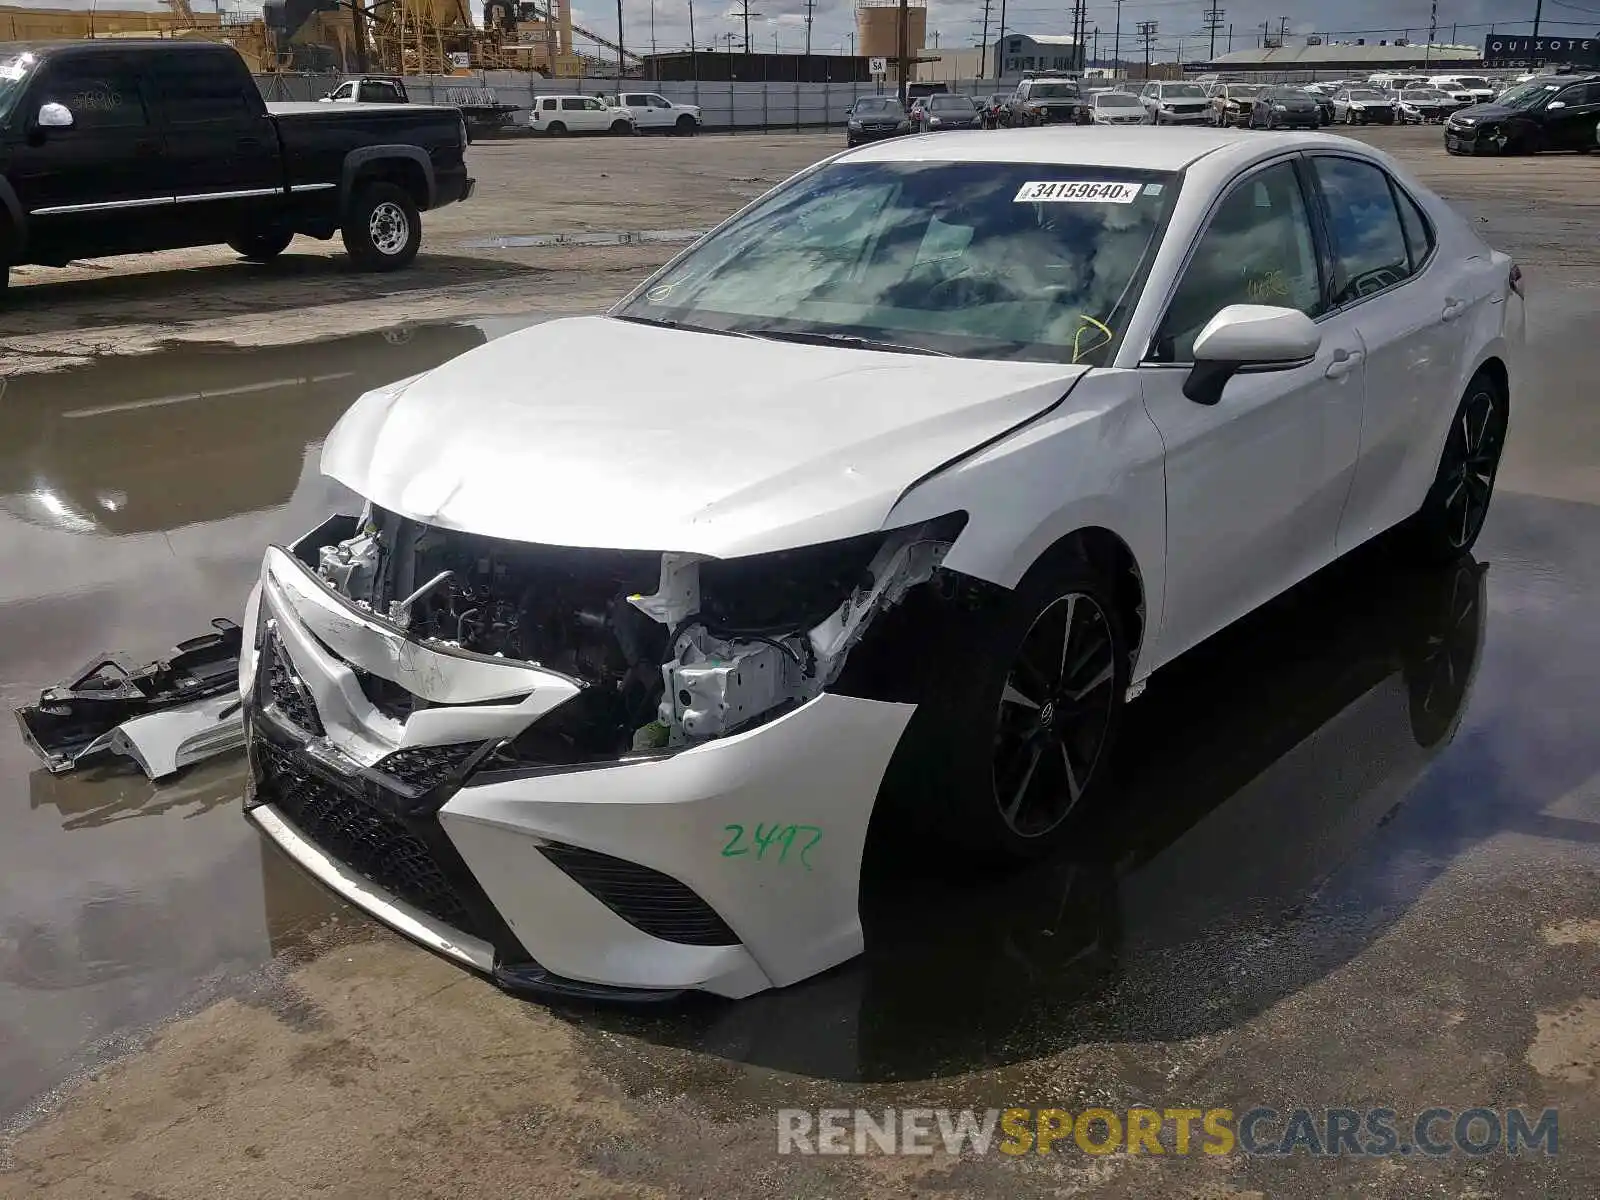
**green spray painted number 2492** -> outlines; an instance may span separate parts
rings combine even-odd
[[[769,852],[774,852],[779,865],[786,863],[791,850],[796,850],[796,860],[806,870],[812,870],[807,854],[822,840],[822,829],[811,825],[757,824],[747,844],[745,840],[746,826],[739,824],[728,824],[722,828],[729,836],[721,852],[723,857],[736,857],[754,853],[755,861],[762,861]],[[796,848],[797,840],[804,843]]]

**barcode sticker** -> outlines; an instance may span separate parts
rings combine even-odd
[[[1021,203],[1055,202],[1060,203],[1105,203],[1130,204],[1142,193],[1140,184],[1125,182],[1091,181],[1031,181],[1023,184],[1014,197],[1014,202]]]

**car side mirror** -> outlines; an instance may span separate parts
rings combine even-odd
[[[1283,307],[1238,304],[1225,307],[1209,321],[1194,341],[1194,365],[1183,387],[1184,395],[1194,402],[1210,406],[1219,402],[1228,381],[1240,372],[1259,373],[1294,369],[1313,361],[1321,347],[1321,333],[1309,317],[1297,310]]]
[[[1552,111],[1563,109],[1567,107],[1566,101],[1556,100],[1550,102],[1547,106],[1547,110]]]
[[[37,118],[37,123],[40,128],[59,129],[70,129],[75,125],[75,119],[70,109],[62,103],[50,102],[41,106]]]

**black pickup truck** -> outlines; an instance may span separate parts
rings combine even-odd
[[[312,103],[266,105],[240,56],[226,44],[180,41],[90,40],[0,46],[0,289],[13,264],[63,265],[74,259],[225,243],[249,260],[264,261],[281,253],[297,233],[327,240],[339,232],[352,259],[362,269],[382,271],[403,267],[415,257],[421,241],[420,212],[469,198],[474,188],[464,158],[468,135],[458,109],[408,104],[333,105]]]

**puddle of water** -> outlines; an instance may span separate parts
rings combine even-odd
[[[316,472],[319,444],[360,392],[435,366],[520,323],[499,320],[476,325],[421,325],[290,347],[255,349],[197,347],[98,361],[87,368],[11,378],[0,395],[7,435],[0,443],[0,700],[8,708],[27,701],[101,650],[124,650],[143,662],[225,614],[237,618],[265,547],[315,525],[338,499],[338,489]],[[9,719],[0,722],[0,776],[9,781],[0,810],[0,1118],[64,1076],[74,1058],[114,1033],[163,1017],[206,981],[254,968],[283,950],[286,937],[338,908],[326,895],[269,860],[238,812],[244,777],[238,760],[210,765],[157,788],[137,773],[107,768],[56,779],[38,767]]]
[[[564,246],[597,247],[648,244],[688,243],[696,240],[709,231],[702,229],[667,229],[656,230],[608,232],[604,231],[504,236],[461,242],[462,247],[474,249],[492,249]]]

